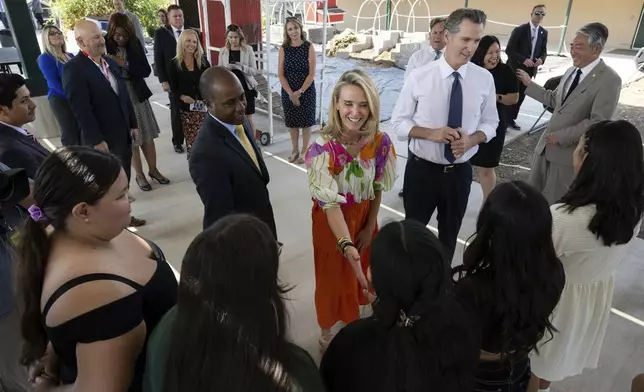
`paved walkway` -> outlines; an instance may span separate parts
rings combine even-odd
[[[303,167],[290,164],[285,160],[291,149],[283,124],[275,120],[276,142],[264,149],[267,166],[271,174],[270,190],[280,238],[285,245],[281,260],[281,278],[295,288],[289,293],[290,331],[292,339],[318,357],[317,344],[318,332],[313,301],[314,285],[311,238],[310,199],[307,187],[307,179]],[[202,206],[189,175],[185,156],[174,153],[172,149],[168,100],[155,78],[149,78],[148,82],[155,95],[150,99],[163,133],[157,141],[159,169],[173,182],[167,186],[154,185],[153,192],[142,192],[133,184],[133,192],[138,199],[133,205],[133,214],[148,221],[148,225],[139,229],[142,235],[158,243],[164,251],[170,263],[179,271],[185,250],[192,240],[201,230]],[[612,315],[603,349],[600,368],[556,385],[553,391],[598,392],[627,391],[633,376],[644,371],[644,322],[644,309],[642,305],[644,273],[644,241],[636,240],[635,246],[618,271],[614,302],[621,315]],[[406,161],[402,156],[399,160],[399,177],[394,190],[384,195],[380,216],[380,223],[404,217],[402,201],[396,196],[401,185]],[[475,183],[472,187],[468,208],[460,234],[461,241],[454,258],[454,263],[459,264],[462,257],[463,241],[473,233],[477,214],[481,203],[481,188]],[[525,110],[519,124],[523,126],[532,123],[532,112]],[[256,121],[260,129],[268,129],[266,116],[256,115]],[[397,151],[403,154],[404,146]]]

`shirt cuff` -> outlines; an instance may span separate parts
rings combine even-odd
[[[496,129],[490,125],[488,124],[480,124],[479,129],[481,131],[486,135],[486,139],[484,143],[488,143],[491,140],[496,136]]]
[[[416,125],[413,121],[409,120],[402,120],[395,128],[395,133],[399,141],[408,141],[410,138],[410,133],[414,126],[416,126]]]

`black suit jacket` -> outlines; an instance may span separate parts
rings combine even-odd
[[[112,75],[116,77],[118,84],[118,95],[112,88],[109,82],[101,71],[93,61],[83,54],[79,54],[66,63],[63,69],[63,86],[81,131],[79,144],[91,146],[106,142],[111,152],[119,156],[126,156],[131,149],[131,129],[138,128],[136,117],[119,66],[109,58],[105,58],[109,66]]]
[[[532,76],[536,75],[537,68],[528,68],[522,63],[531,57],[532,49],[532,35],[530,23],[526,23],[515,28],[512,32],[505,50],[509,58],[508,64],[514,69],[523,69]],[[547,53],[548,31],[540,26],[539,29],[533,60],[540,59],[545,63]]]
[[[134,91],[139,102],[143,102],[148,99],[153,95],[146,83],[144,79],[151,75],[151,68],[148,62],[144,49],[139,40],[132,40],[126,50],[127,56],[126,63],[127,79],[129,79],[132,85]],[[118,45],[112,40],[106,38],[106,51],[108,54],[116,56],[118,51]]]
[[[247,136],[252,145],[260,165],[260,170],[255,164],[241,144],[229,129],[213,118],[210,114],[206,114],[206,118],[193,145],[189,165],[189,170],[205,209],[203,224],[203,229],[207,228],[219,219],[231,213],[247,213],[256,216],[267,224],[277,240],[275,221],[267,187],[270,179],[262,154],[256,144],[253,136],[250,131],[250,125],[246,122],[244,126]]]
[[[211,66],[204,56],[202,68],[198,68],[196,63],[194,72],[189,71],[184,62],[179,65],[176,59],[173,60],[169,69],[169,80],[170,88],[173,93],[171,98],[175,107],[181,108],[181,110],[188,111],[190,110],[190,105],[183,103],[180,99],[181,95],[185,95],[197,100],[203,100],[199,87],[201,75]]]
[[[49,151],[29,137],[12,128],[0,123],[0,162],[13,169],[24,169],[30,179],[35,179],[37,171],[45,159],[50,155]]]
[[[176,57],[176,52],[177,40],[171,27],[161,27],[155,32],[154,43],[154,62],[156,74],[161,83],[169,81],[169,74],[172,60]],[[184,27],[184,29],[191,29],[196,31],[199,38],[201,41],[200,30],[189,27]]]

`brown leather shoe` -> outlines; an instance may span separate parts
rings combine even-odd
[[[130,223],[130,227],[139,227],[143,226],[147,223],[145,220],[136,218],[137,217],[132,216],[131,219]]]

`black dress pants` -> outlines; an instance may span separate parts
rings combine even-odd
[[[519,82],[518,84],[519,88],[519,98],[518,102],[514,105],[508,106],[506,110],[507,110],[509,120],[516,120],[520,111],[521,106],[526,96],[525,92],[527,88],[523,83]],[[522,69],[528,73],[533,79],[536,73],[536,68],[528,68],[524,66],[516,67],[511,67],[516,74],[516,69]]]
[[[180,105],[180,101],[179,97],[174,97],[172,92],[169,93],[170,104],[171,118],[172,136],[172,140],[173,146],[182,146],[184,143],[184,135],[181,123]]]
[[[438,237],[444,247],[445,254],[451,262],[455,251],[458,235],[467,206],[472,182],[472,168],[469,162],[460,164],[447,165],[437,164],[420,158],[409,152],[405,173],[403,189],[404,194],[403,201],[407,219],[413,219],[427,225],[433,214],[437,209],[438,231]]]

